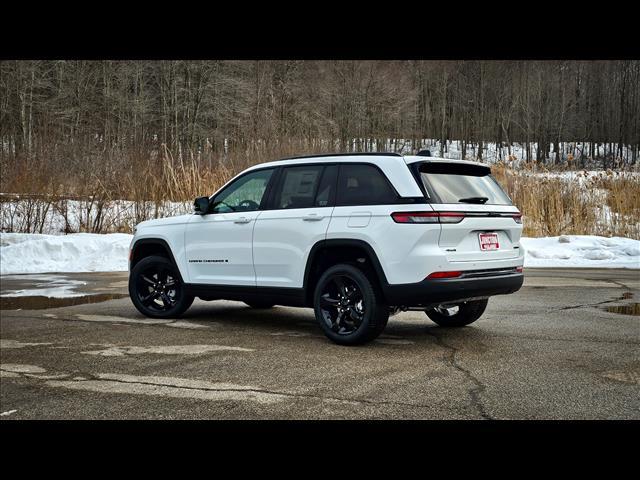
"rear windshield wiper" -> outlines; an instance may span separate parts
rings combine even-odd
[[[486,203],[489,199],[488,197],[469,197],[467,198],[463,198],[458,200],[458,202],[463,203],[477,203],[482,204]]]

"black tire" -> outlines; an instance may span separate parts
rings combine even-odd
[[[268,309],[272,308],[275,304],[272,303],[267,301],[245,301],[244,303],[250,307],[256,309]]]
[[[354,266],[346,264],[338,264],[326,270],[319,279],[314,292],[314,309],[317,321],[326,336],[335,343],[342,345],[355,345],[367,343],[378,337],[386,327],[389,316],[389,309],[376,287],[363,271]]]
[[[139,261],[132,269],[129,278],[129,292],[133,305],[144,315],[151,318],[178,318],[193,304],[194,297],[185,293],[179,272],[172,262],[165,257],[157,256],[149,256]]]
[[[460,327],[468,325],[480,318],[486,309],[488,303],[488,299],[479,300],[463,302],[457,305],[458,309],[456,313],[448,315],[444,313],[446,309],[433,308],[425,311],[426,315],[437,324],[442,327]]]

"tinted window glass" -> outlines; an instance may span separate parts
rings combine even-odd
[[[315,205],[317,207],[325,207],[334,205],[335,189],[338,172],[338,166],[327,166],[324,170],[318,192],[316,196]]]
[[[275,203],[274,208],[281,209],[309,208],[314,206],[314,200],[320,179],[323,167],[319,166],[302,166],[298,167],[284,167],[279,189],[275,196]]]
[[[426,164],[420,167],[420,174],[425,187],[430,188],[438,198],[433,200],[443,203],[473,203],[490,205],[512,205],[511,201],[494,178],[490,174],[488,169],[455,165],[432,165]]]
[[[370,205],[391,204],[396,202],[397,196],[384,176],[378,169],[370,165],[345,165],[340,166],[340,175],[336,201],[337,205]]]
[[[212,213],[224,213],[240,211],[253,211],[258,210],[270,178],[273,172],[272,168],[249,173],[238,179],[215,196],[213,203]]]

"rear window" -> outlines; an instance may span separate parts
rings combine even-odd
[[[461,203],[495,205],[512,205],[511,201],[491,174],[489,167],[471,165],[446,163],[426,162],[418,166],[418,173],[431,201],[435,203]]]

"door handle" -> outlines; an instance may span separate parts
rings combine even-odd
[[[244,217],[240,217],[236,219],[235,218],[234,223],[241,224],[249,223],[251,220],[251,218]]]
[[[305,221],[319,221],[323,219],[325,217],[315,214],[309,214],[301,218]]]

